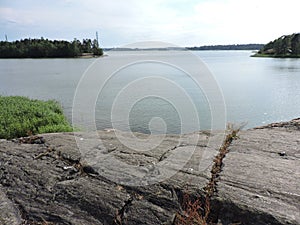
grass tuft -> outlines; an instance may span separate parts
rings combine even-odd
[[[9,139],[27,136],[41,133],[62,132],[68,132],[73,131],[72,127],[66,119],[63,113],[63,111],[59,103],[53,100],[46,101],[36,100],[32,100],[26,97],[16,96],[0,96],[0,138]]]

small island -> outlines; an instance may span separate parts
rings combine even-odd
[[[99,46],[98,40],[84,39],[81,43],[79,40],[75,39],[71,42],[63,40],[50,40],[42,38],[38,39],[28,39],[13,41],[14,42],[2,41],[0,43],[0,58],[62,58],[85,57],[95,57],[103,55],[103,50]]]
[[[268,43],[256,53],[253,57],[268,57],[289,58],[300,58],[300,33],[293,33],[295,34],[288,35],[284,35],[277,39]]]

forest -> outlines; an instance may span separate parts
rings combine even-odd
[[[0,41],[0,58],[52,58],[79,57],[87,53],[94,56],[100,56],[103,54],[103,50],[99,46],[98,40],[85,39],[81,42],[75,38],[72,42],[61,40],[50,40],[42,38],[38,39],[32,39],[28,38],[28,39],[19,40],[11,42],[5,41]]]
[[[295,34],[288,35],[284,35],[268,43],[261,49],[259,51],[255,56],[277,57],[287,57],[294,58],[292,57],[299,58],[300,56],[300,33],[293,33]]]

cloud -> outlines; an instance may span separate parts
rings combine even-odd
[[[0,30],[10,33],[17,38],[21,35],[28,34],[35,34],[39,36],[49,35],[49,38],[58,37],[67,39],[78,38],[86,38],[99,31],[102,43],[112,46],[126,44],[131,42],[155,40],[169,42],[179,45],[228,44],[257,42],[264,43],[283,34],[298,32],[298,11],[299,5],[298,0],[286,0],[285,2],[265,0],[253,0],[249,1],[229,0],[155,0],[148,1],[132,0],[125,1],[121,0],[106,1],[102,0],[46,0],[42,1],[32,0],[24,0],[17,3],[8,0],[5,5],[0,3],[0,19],[7,23],[0,23]],[[7,25],[9,21],[16,23],[11,28]]]
[[[259,0],[246,1],[230,0],[225,1],[214,1],[201,3],[195,6],[197,13],[195,19],[212,27],[211,31],[217,35],[224,37],[224,39],[232,37],[232,40],[237,39],[251,41],[265,42],[285,33],[291,33],[295,32],[297,28],[297,24],[295,23],[299,2],[298,0],[288,0],[284,2],[267,0],[263,1]]]
[[[30,12],[23,10],[19,10],[11,8],[6,7],[2,7],[1,9],[0,7],[0,20],[3,20],[15,23],[22,25],[28,25],[32,24],[33,21],[31,16],[30,13]]]

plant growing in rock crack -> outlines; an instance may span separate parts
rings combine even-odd
[[[203,197],[192,197],[192,195],[186,192],[183,195],[181,206],[184,213],[177,213],[174,223],[176,225],[203,225],[212,224],[209,220],[211,209],[211,200],[213,196],[217,193],[217,182],[219,181],[219,177],[222,170],[223,164],[223,160],[229,151],[229,147],[233,140],[238,138],[237,134],[241,130],[242,126],[235,129],[232,124],[229,124],[227,130],[227,134],[224,140],[222,145],[219,149],[218,153],[215,157],[213,161],[213,165],[211,171],[211,176],[208,183],[204,188],[205,193]]]

